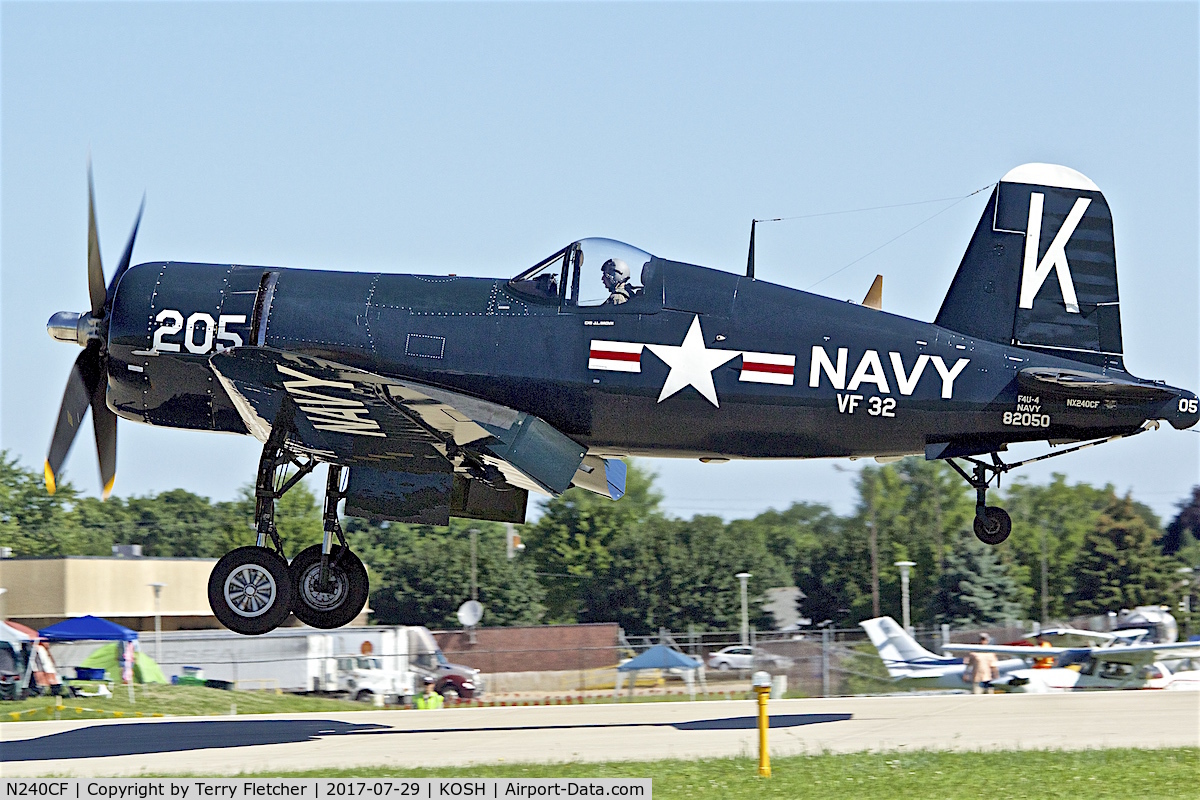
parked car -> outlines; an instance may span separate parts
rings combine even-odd
[[[449,662],[439,649],[432,651],[418,652],[410,662],[413,669],[421,676],[427,675],[435,679],[435,691],[448,699],[470,699],[480,697],[484,690],[483,680],[478,669]]]
[[[746,646],[736,645],[724,648],[709,655],[707,662],[707,667],[721,671],[727,671],[732,669],[747,670],[757,667],[783,669],[791,667],[794,663],[792,659],[766,651],[761,648],[753,648]]]

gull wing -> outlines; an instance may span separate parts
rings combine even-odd
[[[571,486],[587,450],[535,415],[450,390],[413,381],[383,376],[323,359],[261,347],[238,347],[213,355],[209,363],[250,431],[263,442],[277,423],[290,424],[302,446],[318,458],[352,466],[359,464],[386,470],[407,471],[413,458],[442,458],[462,469],[461,454],[482,466],[496,468],[510,486],[556,496]]]

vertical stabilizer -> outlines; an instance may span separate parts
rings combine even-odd
[[[1032,163],[1019,166],[1005,175],[994,189],[934,324],[977,338],[1049,352],[1093,364],[1123,369],[1121,332],[1111,211],[1097,186],[1082,174],[1062,166]]]
[[[866,631],[871,642],[875,646],[891,677],[896,678],[906,678],[915,670],[946,664],[946,660],[923,647],[891,618],[885,616],[864,621],[858,624]]]

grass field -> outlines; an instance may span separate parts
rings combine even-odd
[[[112,698],[85,697],[61,699],[65,707],[58,712],[61,719],[85,719],[162,715],[192,716],[197,715],[229,715],[236,704],[236,714],[316,712],[367,710],[370,706],[362,703],[285,694],[279,695],[266,691],[226,691],[198,686],[140,685],[135,688],[135,702],[131,705],[125,687],[117,687]],[[0,705],[0,722],[54,719],[55,697],[39,697],[16,702],[7,702]]]
[[[833,800],[953,800],[1004,800],[1026,798],[1033,800],[1117,798],[1128,800],[1181,800],[1200,797],[1200,748],[1152,750],[1024,751],[960,753],[924,752],[803,756],[772,759],[772,778],[758,778],[756,760],[749,758],[634,762],[533,764],[407,770],[381,769],[326,770],[298,773],[252,773],[241,777],[458,777],[528,778],[541,777],[597,778],[652,777],[654,800],[673,798],[783,798]]]

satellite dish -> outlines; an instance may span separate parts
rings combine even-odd
[[[478,624],[484,614],[484,609],[481,603],[476,600],[470,600],[463,603],[457,611],[457,617],[460,623],[465,627],[472,627]]]

